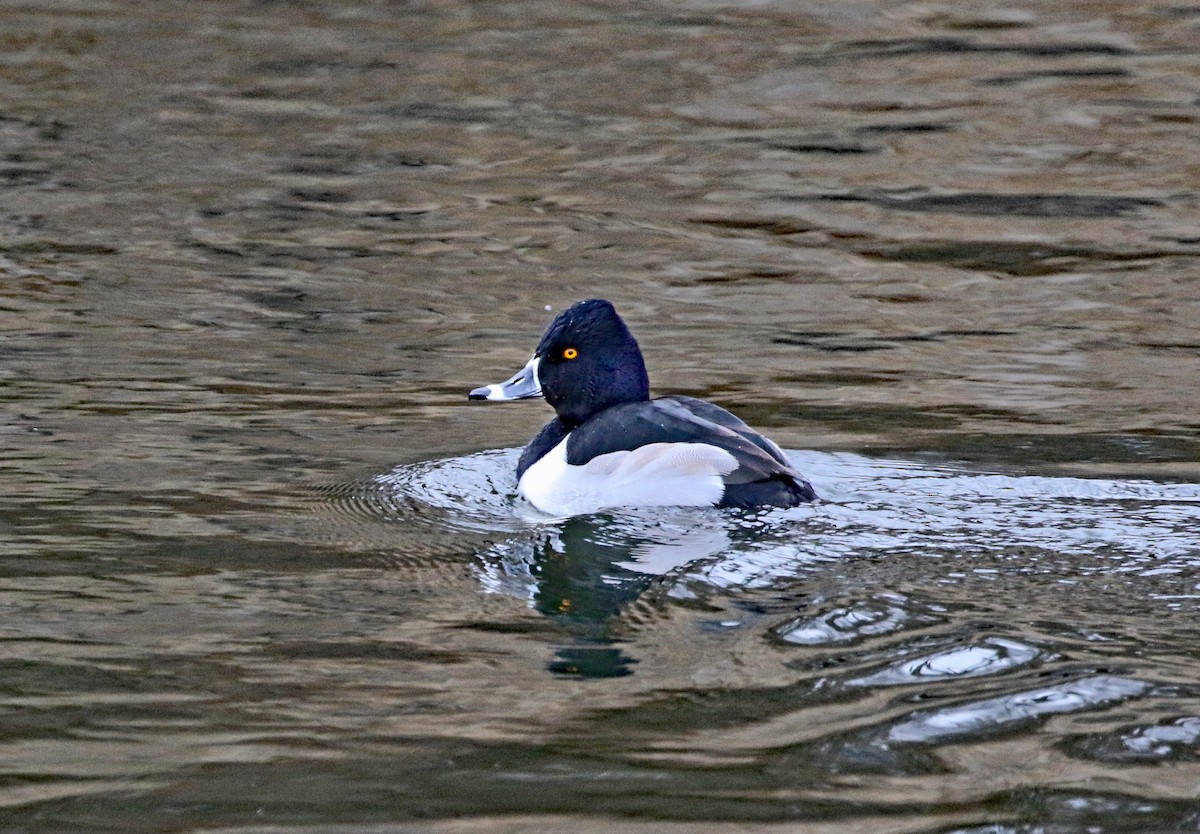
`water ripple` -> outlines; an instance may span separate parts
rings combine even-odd
[[[852,685],[869,686],[907,684],[950,678],[961,679],[1001,673],[1030,663],[1044,654],[1038,648],[1005,638],[989,638],[979,642],[909,659],[876,673],[851,681]]]
[[[778,626],[774,631],[778,638],[788,643],[811,646],[853,642],[864,638],[898,631],[916,617],[925,623],[938,620],[935,615],[912,610],[917,607],[910,600],[898,594],[885,593],[847,606],[838,607],[818,615],[802,617]]]
[[[877,460],[846,453],[792,452],[792,461],[810,476],[823,500],[811,506],[753,513],[671,508],[649,512],[619,510],[568,520],[545,517],[516,496],[513,472],[518,450],[499,450],[398,468],[375,479],[376,495],[343,502],[353,512],[386,513],[402,521],[424,508],[438,509],[437,521],[448,529],[498,534],[506,539],[481,557],[493,573],[526,574],[543,536],[561,550],[568,540],[586,540],[589,547],[607,548],[613,564],[643,574],[662,575],[688,566],[688,579],[719,587],[762,587],[830,561],[901,552],[979,554],[1040,550],[1072,560],[1077,574],[1181,575],[1200,566],[1200,484],[992,474],[895,460]],[[799,620],[779,636],[791,642],[851,639],[889,626],[900,615],[881,597],[861,610],[831,611],[822,620]],[[1035,570],[1037,559],[1018,559],[1014,570]]]
[[[915,714],[910,718],[893,726],[886,736],[892,742],[929,743],[986,734],[1054,714],[1076,712],[1095,708],[1141,695],[1149,688],[1149,684],[1135,679],[1106,675],[1098,675],[1053,686],[1025,691]]]
[[[1108,733],[1084,736],[1068,743],[1066,747],[1077,755],[1115,763],[1166,761],[1170,760],[1195,762],[1200,760],[1200,716],[1191,715],[1167,720],[1157,724],[1128,727]]]

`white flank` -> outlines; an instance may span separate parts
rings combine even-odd
[[[737,468],[733,454],[714,446],[700,443],[654,443],[629,451],[620,451],[599,456],[579,467],[566,463],[567,438],[526,470],[518,485],[520,494],[542,512],[560,516],[580,515],[612,507],[713,506],[721,500],[725,488],[722,477]]]

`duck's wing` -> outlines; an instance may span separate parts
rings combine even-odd
[[[727,410],[708,401],[681,395],[675,395],[654,401],[659,402],[666,400],[678,403],[694,415],[717,424],[733,431],[756,445],[785,467],[791,468],[791,463],[778,445],[752,428],[739,418]]]
[[[727,485],[742,484],[783,477],[806,483],[800,473],[791,466],[777,446],[755,432],[733,415],[717,406],[693,398],[667,397],[656,400],[622,404],[605,410],[571,432],[567,444],[567,463],[580,466],[609,453],[634,450],[654,444],[693,443],[716,447],[732,455],[737,467],[723,476]]]

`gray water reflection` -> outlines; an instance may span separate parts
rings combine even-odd
[[[1200,376],[1196,9],[1179,4],[787,3],[207,3],[78,2],[0,6],[0,829],[16,831],[300,831],[507,830],[1185,831],[1197,829],[1196,662]],[[512,451],[546,420],[543,408],[470,409],[461,391],[518,363],[553,311],[595,294],[612,298],[643,342],[656,391],[713,398],[797,453],[828,500],[798,512],[752,516],[617,513],[560,523],[528,514],[511,496]]]
[[[1148,688],[1144,682],[1111,676],[1095,676],[1056,686],[1013,694],[927,713],[919,713],[888,731],[888,739],[895,742],[936,742],[948,738],[965,736],[1004,729],[1009,725],[1057,713],[1075,712],[1103,706],[1111,702],[1140,695]]]
[[[1041,654],[1037,648],[1003,638],[989,638],[977,644],[951,648],[910,659],[860,679],[858,685],[910,684],[917,680],[971,677],[1001,673],[1038,659]]]

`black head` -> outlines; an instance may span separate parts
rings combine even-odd
[[[600,411],[619,403],[649,400],[649,381],[640,349],[625,324],[607,300],[594,299],[577,303],[557,316],[544,334],[535,352],[538,379],[544,396],[564,422],[573,425],[581,423]]]

